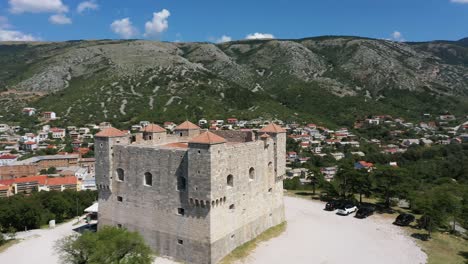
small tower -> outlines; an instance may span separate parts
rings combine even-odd
[[[286,130],[280,126],[272,123],[259,130],[259,133],[263,134],[260,138],[266,142],[267,139],[265,135],[270,136],[273,140],[275,157],[274,162],[274,170],[275,178],[283,176],[286,172],[286,169],[284,163],[286,159],[284,149],[286,149]]]
[[[182,137],[191,137],[199,135],[200,133],[201,128],[194,124],[189,121],[186,121],[181,124],[177,126],[174,130],[174,134],[177,136]]]
[[[145,141],[149,141],[153,143],[161,143],[165,142],[166,138],[166,130],[163,128],[155,124],[148,124],[143,130],[143,138]]]
[[[211,204],[212,200],[213,191],[211,175],[212,175],[212,154],[219,148],[226,143],[225,139],[211,132],[207,131],[191,139],[188,144],[189,147],[188,152],[188,187],[189,185],[188,191],[189,197],[194,200],[205,201],[205,203]]]
[[[96,185],[100,192],[102,191],[111,190],[112,188],[111,184],[112,174],[115,170],[113,167],[113,146],[116,144],[129,144],[129,136],[121,130],[111,127],[104,129],[95,135],[95,146],[94,144],[96,158],[99,162],[96,163],[95,167],[96,181]],[[110,175],[107,174],[108,171]]]

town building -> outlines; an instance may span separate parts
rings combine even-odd
[[[286,148],[286,131],[277,125],[271,124],[258,131],[258,136],[251,131],[229,131],[221,130],[212,132],[204,131],[189,121],[174,128],[174,134],[167,134],[165,130],[153,124],[151,129],[133,137],[115,128],[106,129],[96,134],[95,141],[96,169],[96,184],[99,191],[99,229],[106,225],[123,227],[140,233],[155,252],[185,263],[216,263],[237,247],[253,239],[268,228],[278,225],[285,220],[282,181],[285,174]]]

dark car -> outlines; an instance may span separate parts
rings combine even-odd
[[[407,226],[412,223],[415,219],[415,217],[413,215],[405,213],[403,213],[398,216],[393,224],[401,226]]]
[[[375,210],[373,207],[362,207],[356,212],[355,217],[361,219],[362,219],[367,217],[373,215],[373,214]]]
[[[342,206],[343,202],[344,201],[335,200],[334,200],[327,202],[327,203],[325,207],[325,210],[329,211],[333,211],[337,209]]]

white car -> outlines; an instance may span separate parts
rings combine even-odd
[[[356,205],[348,204],[338,209],[337,214],[342,215],[348,215],[356,211],[357,209]]]

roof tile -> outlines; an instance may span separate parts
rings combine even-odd
[[[143,132],[154,133],[160,133],[164,132],[165,134],[166,130],[158,125],[154,124],[150,124],[146,126],[143,130]]]
[[[227,141],[222,137],[217,135],[211,132],[207,131],[193,138],[189,141],[189,143],[206,144],[212,145],[213,144],[217,144],[224,143]]]
[[[284,133],[287,131],[280,126],[273,123],[272,123],[259,130],[259,132],[272,133]]]
[[[122,137],[127,135],[122,131],[113,127],[108,128],[104,129],[95,135],[95,137]]]
[[[176,127],[174,130],[191,130],[200,129],[200,127],[194,124],[189,121],[186,121]]]

